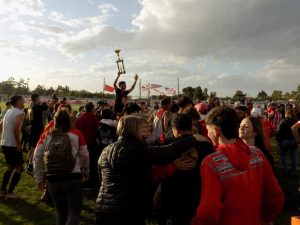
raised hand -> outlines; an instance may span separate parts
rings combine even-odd
[[[137,80],[138,80],[139,77],[138,74],[135,74],[134,79]]]

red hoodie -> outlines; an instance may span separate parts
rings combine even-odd
[[[242,141],[239,138],[234,144],[220,145],[216,152],[206,157],[203,162],[201,167],[202,187],[201,199],[200,204],[197,209],[196,216],[192,221],[192,225],[260,225],[262,221],[271,222],[277,214],[281,211],[284,201],[283,193],[273,173],[270,165],[260,150],[248,146]]]

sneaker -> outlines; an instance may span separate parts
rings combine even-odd
[[[0,190],[0,198],[5,198],[6,196],[6,191],[2,190],[1,192]]]
[[[9,193],[7,193],[5,197],[7,198],[5,199],[16,199],[19,197],[13,192]]]

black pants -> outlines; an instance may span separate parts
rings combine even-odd
[[[68,179],[63,181],[53,182],[48,182],[48,189],[52,200],[56,210],[56,225],[78,225],[79,223],[82,204],[82,184],[81,179],[74,178],[76,179]]]
[[[96,225],[145,225],[145,217],[142,215],[135,214],[121,213],[100,213],[96,212]]]
[[[100,149],[96,147],[98,146],[95,144],[91,145],[87,145],[88,150],[89,154],[89,161],[90,159],[89,168],[89,176],[88,185],[99,185],[100,183],[99,179],[98,166],[98,160],[100,156]]]

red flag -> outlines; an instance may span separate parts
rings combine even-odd
[[[105,85],[104,88],[104,90],[110,92],[114,92],[114,87],[107,85]]]

